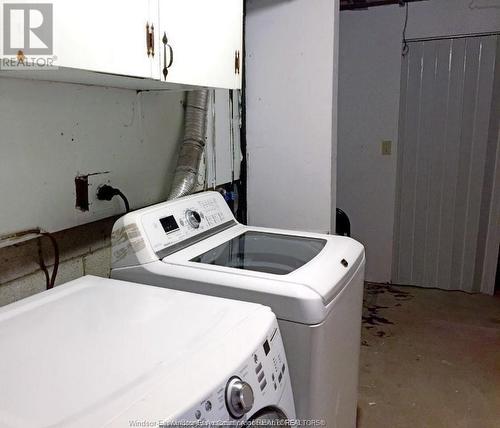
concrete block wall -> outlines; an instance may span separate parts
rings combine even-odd
[[[116,217],[113,217],[59,232],[54,234],[60,250],[60,261],[59,270],[56,281],[56,286],[80,277],[84,275],[92,275],[104,277],[109,277],[111,257],[110,241],[111,231]],[[52,246],[46,237],[39,240],[36,239],[0,249],[0,307],[43,291],[46,289],[45,275],[41,270],[39,264],[38,249],[39,241],[50,274],[52,272],[54,260]]]

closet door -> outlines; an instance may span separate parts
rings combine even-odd
[[[396,205],[395,241],[392,280],[396,283],[471,291],[479,289],[477,270],[480,269],[480,261],[476,259],[477,249],[485,243],[480,242],[480,219],[486,164],[486,157],[498,36],[412,42],[407,56],[403,58],[398,157],[398,192]]]

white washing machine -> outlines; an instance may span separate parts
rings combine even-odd
[[[126,215],[115,223],[112,239],[112,277],[163,287],[174,287],[187,291],[260,303],[271,306],[279,321],[288,357],[298,418],[324,420],[329,428],[350,428],[356,425],[357,393],[363,285],[365,260],[363,245],[349,238],[311,233],[243,226],[237,222],[223,198],[217,192],[205,192],[143,209]]]
[[[93,277],[85,277],[0,309],[0,427],[65,428],[192,426],[196,425],[225,426],[256,419],[272,420],[267,426],[276,426],[276,419],[296,418],[286,358],[276,319],[270,309],[264,306]]]

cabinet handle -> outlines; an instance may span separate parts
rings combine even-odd
[[[235,53],[235,64],[234,62],[235,70],[235,74],[240,74],[240,54],[239,50],[236,50]]]
[[[151,54],[151,50],[150,41],[151,43],[150,34],[150,30],[149,23],[147,23],[146,26],[146,38],[147,54],[148,58]]]
[[[173,50],[171,46],[169,45],[168,40],[168,39],[165,32],[164,35],[162,39],[162,42],[164,46],[164,62],[163,73],[164,79],[166,79],[168,75],[168,69],[172,66],[174,58],[173,54]],[[169,59],[167,64],[167,49],[168,47],[169,55]]]

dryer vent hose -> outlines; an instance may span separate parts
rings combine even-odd
[[[170,194],[168,199],[175,199],[190,194],[194,189],[197,182],[198,172],[205,146],[206,133],[207,127],[207,117],[209,90],[188,91],[185,113],[185,119],[184,134]]]

